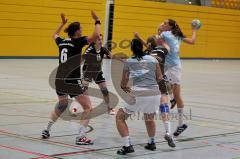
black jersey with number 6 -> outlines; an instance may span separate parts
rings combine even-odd
[[[70,72],[68,72],[67,79],[71,80],[80,79],[81,77],[80,61],[81,61],[82,48],[86,45],[88,45],[87,37],[83,36],[85,37],[82,37],[74,39],[69,38],[63,39],[59,37],[57,37],[55,41],[58,46],[59,50],[59,65],[62,64],[66,63],[68,59],[76,57],[74,58],[78,58],[77,61],[79,61],[79,64],[76,65],[80,66]],[[75,55],[79,55],[77,56]]]

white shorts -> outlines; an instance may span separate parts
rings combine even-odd
[[[156,95],[149,96],[151,95],[145,96],[137,96],[133,97],[134,99],[132,104],[125,103],[127,104],[122,108],[124,112],[128,114],[132,114],[136,112],[144,113],[149,114],[156,113],[158,111],[160,103],[160,92]],[[136,89],[139,90],[137,91],[141,90],[140,88]],[[143,92],[145,90],[143,89],[142,89]],[[157,88],[158,90],[158,87]]]
[[[178,66],[174,66],[172,67],[166,68],[165,73],[166,76],[168,81],[170,81],[168,82],[172,84],[176,84],[180,85],[181,83],[182,70],[181,66],[177,65]]]

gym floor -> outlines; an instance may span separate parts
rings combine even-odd
[[[161,120],[157,119],[157,151],[148,151],[143,148],[147,140],[147,136],[144,123],[141,118],[135,117],[128,121],[130,132],[136,152],[125,156],[120,156],[115,153],[121,146],[121,139],[116,129],[115,122],[115,117],[104,114],[91,120],[90,124],[93,130],[87,135],[94,140],[94,145],[84,146],[79,146],[75,145],[75,138],[77,135],[77,128],[76,123],[67,121],[60,120],[53,126],[50,139],[46,140],[42,140],[40,136],[48,121],[49,113],[53,108],[57,98],[54,90],[49,86],[48,79],[50,73],[58,64],[58,59],[0,59],[0,159],[25,159],[29,158],[40,159],[47,158],[70,159],[76,159],[87,158],[91,159],[120,158],[150,158],[187,159],[240,159],[240,65],[240,61],[235,60],[231,61],[203,60],[183,60],[183,79],[182,90],[185,103],[185,114],[186,121],[189,127],[181,136],[176,139],[177,148],[169,148],[163,138],[164,130]],[[104,60],[104,72],[108,83],[108,87],[111,92],[115,92],[111,80],[109,72],[109,60]],[[101,102],[102,99],[91,97],[93,106]],[[172,122],[172,130],[175,130],[177,122],[173,115]],[[117,108],[121,107],[125,103],[120,99]],[[90,87],[97,87],[93,83]],[[176,109],[171,112],[176,112]]]

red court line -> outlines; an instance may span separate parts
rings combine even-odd
[[[82,149],[88,150],[90,151],[94,151],[95,149],[85,147],[79,146],[77,146],[73,145],[60,142],[48,140],[44,140],[37,138],[26,136],[13,133],[3,130],[0,129],[0,132],[8,135],[17,137],[21,138],[25,138],[31,140],[35,140],[47,143],[52,143],[59,146],[60,145],[62,145],[69,148]]]
[[[24,153],[31,154],[32,155],[36,155],[42,158],[52,159],[56,159],[48,155],[42,154],[40,153],[27,150],[18,148],[17,147],[13,147],[2,145],[0,145],[0,147],[12,150],[17,151]]]

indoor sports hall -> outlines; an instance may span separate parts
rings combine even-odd
[[[115,158],[158,159],[240,159],[240,41],[240,0],[31,0],[0,0],[0,134],[0,159],[110,159]],[[71,113],[69,104],[66,112],[52,127],[51,137],[43,140],[41,134],[49,120],[50,113],[56,105],[58,98],[53,84],[56,70],[59,64],[59,50],[52,37],[61,20],[60,14],[64,13],[67,19],[67,23],[65,27],[72,22],[79,21],[81,26],[83,35],[91,36],[95,26],[91,14],[91,10],[95,11],[101,22],[101,34],[103,34],[103,45],[111,51],[113,55],[121,54],[122,59],[132,57],[131,41],[134,37],[134,32],[138,32],[144,39],[157,34],[159,25],[167,19],[175,19],[187,38],[192,36],[191,22],[197,19],[201,24],[201,28],[197,30],[196,41],[194,45],[181,44],[180,55],[182,66],[182,74],[181,91],[185,103],[183,119],[189,127],[183,133],[174,139],[176,148],[169,147],[167,142],[164,138],[165,129],[158,111],[155,116],[156,130],[155,141],[157,147],[155,151],[149,151],[144,148],[148,138],[142,113],[131,114],[127,121],[132,142],[135,152],[123,156],[116,153],[122,146],[122,140],[116,127],[116,115],[109,115],[100,90],[94,82],[90,83],[88,93],[95,113],[92,117],[86,131],[87,136],[93,140],[94,145],[75,145],[75,139],[78,135],[79,124],[76,115]],[[120,60],[104,58],[102,68],[110,96],[111,106],[117,111],[126,104],[125,99],[120,86],[124,64]],[[174,132],[178,124],[177,106],[169,112],[172,132]],[[67,39],[67,35],[62,31],[59,36]],[[82,49],[83,53],[87,46]]]

